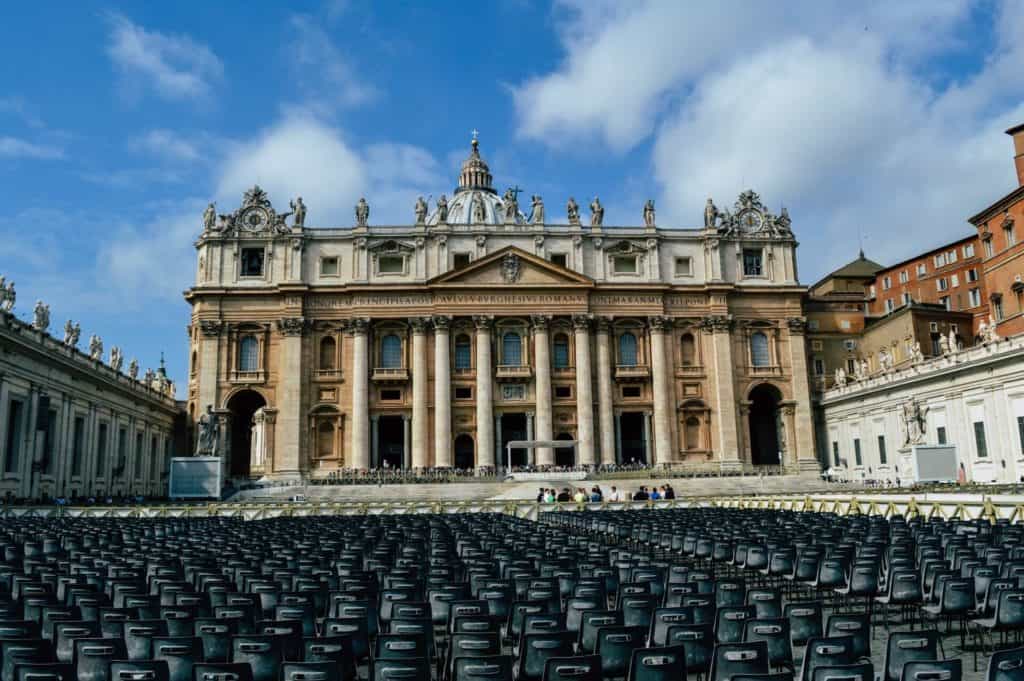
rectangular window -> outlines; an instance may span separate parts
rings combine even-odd
[[[762,253],[761,249],[745,249],[743,252],[743,260],[744,276],[755,277],[763,276]]]
[[[564,268],[568,267],[567,266],[567,254],[563,253],[551,253],[550,256],[550,261],[554,264]]]
[[[243,248],[241,251],[241,277],[263,277],[264,265],[265,252],[263,248]]]
[[[81,474],[81,465],[84,452],[85,421],[84,417],[79,416],[74,419],[72,442],[71,463],[71,476],[77,476]]]
[[[402,399],[402,391],[399,389],[380,389],[380,397],[381,401],[398,401]]]
[[[502,386],[502,398],[505,400],[523,400],[525,397],[525,386],[521,384],[506,384]]]
[[[887,299],[884,301],[884,305],[886,313],[890,313],[890,312],[894,311],[895,307],[894,303],[892,299]]]
[[[463,252],[453,253],[453,266],[456,270],[467,266],[470,262],[470,254]]]
[[[1012,226],[1006,229],[1006,234],[1007,248],[1011,247],[1016,244],[1016,237]]]
[[[556,398],[561,399],[570,399],[572,396],[572,391],[571,386],[564,385],[554,386],[554,394]]]
[[[855,358],[847,358],[846,363],[846,368],[847,374],[853,374],[856,369],[856,362]]]
[[[981,300],[980,293],[979,289],[972,289],[968,291],[969,307],[977,307],[981,305]]]
[[[152,477],[157,465],[157,458],[158,444],[157,439],[155,436],[151,438],[149,454],[150,464],[150,477]],[[142,472],[140,469],[140,475]]]
[[[468,400],[472,399],[472,387],[466,386],[455,386],[455,399],[462,400]]]
[[[899,273],[899,279],[900,283],[908,283],[909,279],[909,275],[908,271],[904,270]]]
[[[887,456],[885,439],[884,435],[878,435],[877,438],[878,445],[879,463],[884,466],[887,462]]]
[[[470,369],[472,366],[471,359],[472,349],[470,343],[466,342],[456,342],[455,349],[455,369]]]
[[[1001,297],[993,299],[992,303],[994,314],[995,320],[998,322],[1003,320],[1003,313],[1002,298]]]
[[[122,428],[118,431],[117,455],[117,459],[115,463],[115,467],[120,468],[127,462],[127,433],[126,429]]]
[[[952,264],[957,262],[958,257],[955,249],[948,252],[946,259],[947,264]]]
[[[944,291],[948,289],[948,281],[945,277],[941,277],[936,280],[937,291]]]
[[[687,277],[692,276],[692,258],[688,257],[675,257],[675,277]]]
[[[936,429],[936,435],[937,443],[941,445],[947,443],[946,427],[942,426],[938,426]]]
[[[641,388],[638,386],[622,386],[621,390],[623,398],[641,398]]]
[[[100,423],[98,429],[96,459],[96,477],[103,477],[105,474],[105,461],[107,453],[108,441],[108,423]]]
[[[335,277],[339,275],[339,261],[337,257],[323,257],[320,261],[320,272],[322,276],[329,277]]]
[[[963,257],[966,258],[973,257],[975,253],[974,244],[967,244],[963,246]]]
[[[876,288],[874,284],[873,284],[869,286],[869,297],[871,298],[875,298],[876,296]]]
[[[858,437],[853,440],[854,455],[855,459],[855,466],[862,466],[862,457],[861,452],[860,441]]]
[[[825,373],[825,364],[822,358],[815,357],[813,360],[813,364],[814,372],[816,376],[823,376]]]
[[[839,444],[836,440],[832,442],[833,463],[836,467],[840,466]]]
[[[851,328],[851,322],[845,319],[840,321],[840,328],[844,330],[850,330]]]
[[[918,263],[916,270],[917,277],[920,278],[927,274],[927,268],[925,263]]]
[[[399,255],[378,256],[378,273],[383,274],[400,274],[404,272],[405,258]]]
[[[986,257],[989,258],[993,257],[994,252],[992,243],[990,238],[984,242],[985,247]]]
[[[885,276],[883,279],[883,290],[889,290],[892,286],[891,276]]]
[[[978,458],[987,458],[987,446],[984,423],[985,422],[977,421],[973,423],[974,435]]]
[[[142,461],[143,453],[143,435],[141,432],[136,434],[135,447],[133,454],[128,463],[127,468],[129,480],[136,477],[138,473],[138,468]]]
[[[901,305],[909,305],[911,302],[911,297],[909,293],[903,292],[901,295]]]
[[[952,274],[950,278],[951,282],[950,282],[952,287],[958,287],[959,285],[959,279],[958,274],[954,273],[955,274]]]
[[[940,253],[933,256],[933,263],[936,268],[941,267],[945,265],[945,253]]]
[[[972,283],[978,281],[978,277],[977,270],[972,268],[972,269],[967,270],[966,277],[967,282]]]
[[[18,473],[24,414],[24,403],[19,400],[11,400],[8,409],[8,426],[4,457],[4,472],[9,473]]]
[[[42,468],[42,474],[52,474],[54,470],[56,456],[55,453],[57,435],[56,431],[57,411],[52,409],[48,411],[47,427],[44,434],[43,470]]]
[[[613,272],[617,274],[636,274],[638,269],[636,256],[615,256],[613,259]]]

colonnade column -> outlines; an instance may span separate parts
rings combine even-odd
[[[535,388],[536,420],[536,440],[553,440],[550,347],[548,329],[549,317],[540,315],[532,316],[532,328],[534,336],[534,347],[536,378]],[[552,448],[538,448],[535,452],[535,461],[538,466],[549,466],[554,464],[554,453]]]
[[[495,463],[494,436],[495,438],[494,424],[492,418],[492,384],[491,331],[492,318],[487,316],[476,316],[474,320],[476,328],[476,429],[477,467],[494,467]]]
[[[802,472],[818,474],[821,468],[814,449],[813,426],[811,415],[810,394],[804,334],[807,320],[801,316],[787,319],[789,331],[788,338],[789,343],[793,392],[793,399],[795,403],[794,425],[795,431],[795,443],[791,442],[790,446],[796,446],[796,462]]]
[[[670,378],[666,364],[665,327],[668,321],[663,317],[654,316],[649,319],[650,327],[652,376],[654,411],[654,454],[651,464],[672,462],[671,416],[672,408],[669,387]]]
[[[731,331],[733,323],[731,316],[725,315],[714,315],[703,318],[702,329],[711,335],[712,343],[712,361],[715,385],[715,411],[718,416],[718,450],[720,454],[720,464],[723,469],[740,469],[739,439],[737,429],[737,413],[734,383],[734,374]]]
[[[598,360],[598,399],[600,442],[600,457],[602,465],[615,465],[619,448],[616,443],[616,426],[613,413],[613,393],[611,351],[610,342],[610,318],[598,318],[597,323],[597,337],[596,341]]]
[[[274,474],[299,475],[303,448],[304,418],[302,381],[303,371],[302,355],[303,337],[308,327],[307,320],[301,317],[278,319],[278,329],[282,336],[281,345],[279,374],[281,378],[277,389],[277,400],[281,427],[277,431],[277,438]],[[251,457],[251,452],[246,452],[244,456]]]
[[[452,467],[451,412],[450,385],[450,353],[449,330],[450,318],[445,316],[433,317],[434,335],[434,377],[435,457],[434,466],[439,467]]]
[[[356,469],[368,470],[370,458],[369,443],[368,380],[368,319],[354,319],[352,324],[353,346],[352,395],[351,456],[352,466]]]
[[[535,412],[526,412],[526,439],[530,441],[534,440],[534,426]],[[531,449],[526,449],[526,462],[528,466],[533,466],[535,463],[535,450]]]
[[[411,464],[413,468],[424,468],[428,466],[428,442],[429,434],[428,411],[428,373],[427,346],[426,342],[427,320],[414,317],[411,321],[412,333],[412,423],[411,444]]]
[[[575,342],[576,365],[575,369],[576,379],[577,427],[577,465],[595,466],[593,404],[589,327],[591,323],[590,317],[585,315],[575,315],[573,319]]]

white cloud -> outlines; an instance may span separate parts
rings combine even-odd
[[[42,160],[59,160],[65,157],[63,149],[54,146],[37,144],[18,138],[7,136],[0,136],[0,158],[24,158]]]
[[[125,79],[125,85],[134,90],[151,87],[159,97],[170,100],[201,98],[207,97],[213,89],[213,85],[222,78],[224,69],[222,62],[210,48],[185,35],[170,35],[145,29],[119,14],[113,14],[109,16],[111,30],[107,53]]]
[[[554,145],[574,138],[624,151],[653,135],[652,160],[662,222],[692,227],[700,222],[704,200],[710,193],[721,206],[729,206],[740,191],[752,186],[775,211],[784,202],[790,210],[801,247],[803,279],[812,279],[855,255],[858,229],[874,237],[867,252],[880,261],[892,261],[970,232],[963,219],[1013,187],[1010,141],[1000,133],[1010,124],[1024,120],[1024,48],[1018,47],[1024,12],[1019,2],[1006,1],[991,18],[997,36],[978,72],[949,85],[934,77],[933,64],[978,46],[961,40],[970,7],[965,2],[879,3],[851,8],[846,4],[816,3],[781,9],[775,4],[716,4],[710,7],[653,0],[620,8],[588,3],[569,7],[563,35],[566,59],[555,71],[523,82],[515,94],[520,134]]]
[[[349,107],[367,102],[377,95],[376,88],[358,78],[342,53],[314,18],[307,15],[294,15],[289,19],[294,37],[287,43],[287,54],[291,63],[293,78],[305,96],[304,106],[328,112],[335,107]]]
[[[131,144],[131,148],[137,151],[143,151],[175,161],[194,161],[200,159],[200,153],[196,144],[175,132],[167,129],[155,129],[135,139]]]

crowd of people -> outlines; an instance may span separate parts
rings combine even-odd
[[[588,491],[583,487],[578,487],[574,490],[564,486],[560,492],[553,488],[540,487],[536,499],[538,503],[573,502],[578,503],[610,501],[608,502],[672,500],[676,498],[675,491],[671,484],[667,484],[660,486],[640,486],[635,492],[621,491],[615,486],[611,486],[607,494],[599,486],[595,485]]]

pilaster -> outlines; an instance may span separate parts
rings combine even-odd
[[[534,338],[534,348],[536,380],[535,386],[536,424],[536,436],[538,440],[553,440],[552,394],[551,389],[551,364],[548,325],[550,319],[546,316],[536,315],[531,318]],[[552,448],[539,448],[534,451],[536,464],[540,466],[549,466],[554,464],[554,454]]]
[[[300,476],[302,465],[300,458],[303,447],[302,441],[305,430],[303,423],[303,399],[302,380],[303,372],[302,359],[303,339],[309,328],[307,320],[302,317],[280,318],[277,323],[277,329],[280,334],[279,379],[277,389],[277,403],[280,426],[276,431],[278,440],[275,444],[276,458],[274,472],[276,476]]]
[[[590,331],[591,319],[586,315],[574,315],[573,320],[575,341],[576,369],[577,441],[577,465],[592,466],[596,464],[594,445],[594,432],[592,374],[590,347]]]
[[[477,468],[493,468],[495,464],[493,409],[492,403],[493,399],[492,390],[493,385],[491,347],[491,326],[494,318],[488,316],[476,316],[474,320],[476,328],[476,426]]]
[[[364,470],[370,468],[369,433],[368,384],[369,361],[368,354],[368,341],[369,319],[354,319],[349,329],[353,336],[353,364],[351,376],[352,392],[351,457],[345,457],[351,460],[353,468]]]

